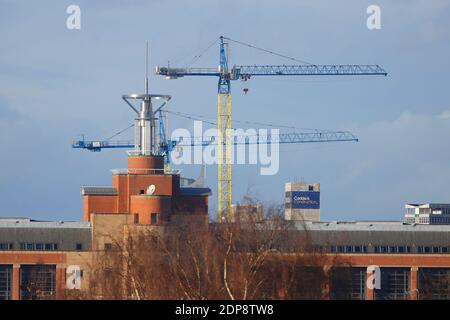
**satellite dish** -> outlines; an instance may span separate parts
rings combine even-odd
[[[147,194],[149,195],[153,195],[156,190],[155,184],[154,186],[153,184],[151,185],[147,188]]]

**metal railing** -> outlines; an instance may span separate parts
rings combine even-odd
[[[118,169],[112,169],[111,171],[113,175],[137,174],[139,174],[158,175],[167,174],[175,174],[180,175],[181,171],[180,169],[173,169],[169,170],[165,169],[158,169],[138,168],[130,168],[132,169],[124,168],[120,168]]]

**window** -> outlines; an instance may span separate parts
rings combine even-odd
[[[449,249],[448,247],[443,247],[442,246],[441,251],[443,254],[447,254],[449,252],[448,248]]]
[[[405,247],[401,246],[399,246],[398,249],[398,253],[404,253],[405,251]]]
[[[418,249],[418,253],[431,253],[432,250],[431,247],[425,246],[419,246]]]
[[[144,195],[145,193],[145,192],[142,188],[139,192],[139,195]]]
[[[0,243],[0,250],[12,250],[13,248],[13,244],[11,243]]]
[[[438,247],[433,247],[432,252],[435,253],[439,253],[440,252],[440,248]]]
[[[388,251],[388,247],[386,246],[379,246],[375,247],[375,252],[378,253],[387,253]]]
[[[134,215],[134,224],[139,224],[139,215],[140,214],[136,213]]]
[[[389,248],[389,253],[396,253],[397,252],[397,248],[394,246],[389,246],[388,250]]]
[[[107,251],[111,251],[112,249],[112,244],[110,243],[105,243],[104,246],[104,250]]]
[[[151,213],[150,216],[150,222],[153,226],[153,224],[157,224],[158,223],[157,214],[155,213]]]
[[[27,243],[26,246],[26,250],[34,250],[34,244],[32,243]]]
[[[312,186],[308,186],[308,190],[310,191],[314,191],[314,187]]]
[[[52,249],[52,244],[50,243],[46,243],[45,246],[45,250],[47,251],[51,251]]]
[[[83,249],[82,243],[76,243],[76,250],[78,251],[82,251],[82,247]]]
[[[42,243],[36,243],[35,246],[35,250],[41,251],[44,250],[44,244]]]

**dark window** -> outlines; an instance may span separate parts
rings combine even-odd
[[[53,243],[53,250],[56,250],[54,251],[58,250],[58,244],[57,243]]]
[[[398,249],[398,253],[404,253],[405,251],[405,247],[401,246],[399,246]]]
[[[437,247],[433,247],[433,253],[439,253],[440,250],[439,249],[441,248]]]
[[[82,251],[82,246],[83,248],[82,243],[77,243],[76,246],[76,250],[78,251]]]
[[[309,191],[314,191],[314,187],[312,186],[308,186]]]
[[[406,253],[410,253],[411,251],[411,247],[409,246],[407,246],[405,247]]]
[[[12,295],[12,265],[1,265],[0,263],[0,300],[10,300]]]
[[[344,246],[338,246],[337,248],[337,252],[342,253],[344,252]]]
[[[104,246],[104,250],[107,251],[111,251],[112,249],[112,244],[110,243],[105,243]]]
[[[139,215],[140,214],[136,213],[134,215],[134,224],[139,224]]]
[[[150,218],[150,223],[152,224],[156,224],[158,223],[157,214],[155,213],[151,213]]]
[[[140,195],[144,195],[145,193],[145,192],[142,188],[139,192]]]
[[[355,254],[356,253],[360,253],[361,251],[361,246],[355,246],[354,249]]]
[[[46,243],[45,246],[45,250],[47,251],[51,251],[52,249],[52,244],[50,243]]]
[[[448,247],[442,247],[442,251],[441,252],[446,254],[446,253],[450,252],[448,250]]]
[[[13,244],[11,243],[0,243],[0,250],[12,250],[13,248]]]
[[[44,299],[46,300],[54,298],[56,289],[56,265],[21,265],[20,270],[20,300],[35,300]]]
[[[368,247],[366,246],[362,246],[362,251],[363,253],[367,253],[368,251]]]
[[[426,246],[425,248],[424,246],[424,253],[431,253],[431,247]]]
[[[35,245],[35,249],[41,251],[44,249],[44,244],[42,243],[36,243]]]
[[[396,253],[397,251],[395,246],[390,246],[389,249],[389,253]]]
[[[34,244],[32,243],[27,243],[26,246],[26,250],[34,250]]]
[[[349,253],[353,252],[353,247],[351,246],[346,246],[346,252]]]

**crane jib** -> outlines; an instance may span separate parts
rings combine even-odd
[[[329,75],[348,76],[355,75],[359,76],[364,75],[387,75],[386,71],[378,65],[263,65],[245,66],[233,66],[227,75],[230,80],[247,79],[253,76],[318,76]],[[223,77],[224,73],[219,72],[216,68],[179,68],[157,67],[156,74],[174,78],[189,76],[208,76]]]

